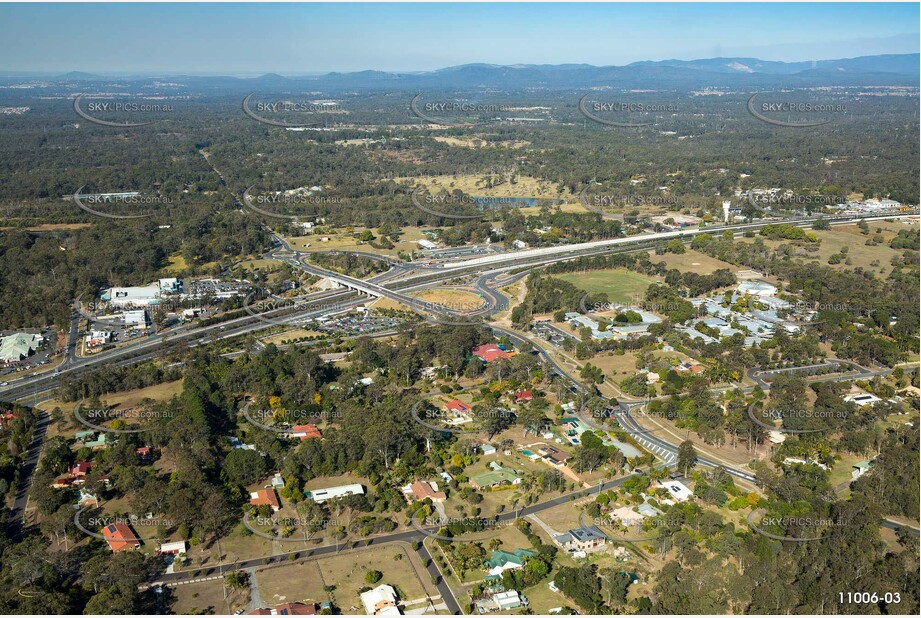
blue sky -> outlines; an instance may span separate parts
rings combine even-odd
[[[580,63],[619,65],[641,60],[690,59],[723,56],[743,56],[789,61],[919,52],[919,3],[823,3],[527,4],[200,4],[0,4],[0,71],[222,74],[249,75],[273,72],[289,75],[371,69],[398,71],[427,70],[471,62],[547,64]]]

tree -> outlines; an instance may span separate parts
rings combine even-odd
[[[691,440],[686,440],[681,443],[678,450],[676,466],[679,470],[683,469],[686,476],[689,470],[693,468],[696,464],[698,455]]]

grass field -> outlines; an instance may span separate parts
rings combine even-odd
[[[213,580],[204,582],[180,585],[170,589],[175,600],[171,606],[171,612],[175,614],[230,614],[239,609],[245,608],[249,598],[248,590],[238,591],[228,588],[228,597],[225,602],[223,586],[221,580]]]
[[[439,288],[437,289],[428,289],[410,293],[410,295],[423,301],[440,305],[450,310],[460,312],[468,312],[477,310],[484,306],[484,299],[474,293],[463,290]]]
[[[889,242],[901,230],[912,230],[917,234],[919,230],[917,222],[907,225],[897,222],[877,221],[869,225],[869,235],[864,235],[857,226],[837,226],[830,229],[815,232],[821,242],[817,251],[797,258],[807,262],[815,260],[822,266],[827,266],[840,270],[850,270],[860,267],[886,276],[892,270],[891,259],[902,254],[903,250],[894,250],[889,247]],[[840,251],[842,247],[848,247],[847,257],[851,263],[841,262],[835,265],[828,264],[828,258]],[[882,236],[883,242],[875,246],[866,246],[867,241],[878,233]],[[771,247],[776,247],[790,242],[765,240],[765,244]]]
[[[368,244],[356,239],[354,235],[363,231],[366,228],[348,228],[348,230],[330,230],[326,232],[286,238],[292,248],[296,250],[307,252],[334,251],[355,251],[376,253],[394,257],[400,252],[410,253],[419,249],[416,241],[425,238],[418,228],[412,227],[405,227],[399,241],[395,243],[394,249],[375,249]],[[328,241],[321,241],[320,237],[329,237]],[[376,236],[376,231],[372,230]]]
[[[519,149],[530,145],[530,142],[519,140],[508,140],[500,142],[490,142],[474,136],[462,138],[445,136],[433,136],[432,140],[452,146],[469,148],[473,149],[496,148],[504,148]]]
[[[634,302],[638,298],[642,298],[647,288],[657,280],[625,269],[608,269],[604,270],[570,273],[553,276],[573,284],[589,293],[607,293],[609,301],[623,303]]]
[[[325,336],[329,334],[318,331],[302,329],[292,329],[263,338],[261,341],[267,345],[272,344],[279,345],[283,344],[287,341],[303,337],[314,336]]]
[[[404,177],[396,178],[396,182],[407,182],[425,187],[428,191],[433,192],[442,190],[451,191],[458,189],[469,195],[495,197],[524,197],[573,199],[567,192],[559,193],[559,185],[548,181],[526,176],[520,175],[515,178],[516,182],[512,183],[508,176],[501,178],[501,182],[496,183],[497,176],[479,175],[472,175]],[[492,186],[487,188],[488,178],[492,178]]]
[[[661,256],[657,255],[650,256],[650,261],[654,263],[665,262],[667,269],[676,269],[682,272],[689,272],[697,274],[709,274],[716,270],[723,269],[727,269],[734,273],[744,268],[710,257],[710,256],[692,249],[688,249],[685,254],[678,255],[670,253]]]

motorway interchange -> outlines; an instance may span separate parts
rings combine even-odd
[[[674,238],[689,240],[699,233],[720,233],[730,229],[735,235],[757,229],[766,223],[721,226],[677,232],[664,232],[570,245],[488,255],[442,265],[417,268],[409,264],[391,264],[391,270],[366,280],[360,280],[305,263],[305,254],[295,251],[280,237],[274,236],[277,246],[269,255],[305,272],[341,284],[339,289],[306,295],[298,299],[296,309],[285,307],[247,315],[207,326],[184,325],[170,331],[155,334],[140,341],[84,358],[76,356],[75,344],[80,316],[75,306],[65,360],[54,369],[13,380],[0,388],[0,398],[32,405],[51,398],[62,377],[82,373],[104,365],[124,366],[158,358],[160,351],[176,344],[200,346],[256,333],[279,324],[290,324],[327,315],[332,304],[341,312],[365,303],[368,297],[387,298],[418,310],[428,310],[433,322],[452,323],[461,318],[467,323],[470,318],[420,302],[408,293],[440,286],[449,280],[468,275],[477,275],[473,287],[486,301],[477,323],[487,327],[500,336],[506,336],[517,346],[534,346],[552,373],[567,381],[574,395],[584,395],[584,387],[557,363],[540,345],[518,333],[488,323],[488,316],[508,307],[504,297],[493,289],[497,277],[506,277],[501,284],[506,285],[545,265],[578,257],[621,251],[647,250],[656,244]],[[616,419],[622,429],[666,465],[674,464],[679,446],[644,429],[631,415],[631,411],[644,406],[644,401],[624,397],[619,403]],[[12,508],[11,521],[21,522],[25,513],[32,472],[39,458],[48,418],[44,414],[31,442]],[[425,540],[423,532],[412,530],[366,539],[366,544]],[[861,220],[902,218],[918,215],[901,213],[887,216],[826,218],[833,225],[851,224]],[[443,599],[453,614],[460,609],[440,574],[433,572]],[[507,518],[538,512],[571,498],[564,496],[553,500],[530,506],[521,513],[502,515]],[[756,478],[749,471],[724,465],[729,473],[741,481],[756,485]],[[164,583],[201,577],[203,573],[182,571],[161,578]],[[341,546],[330,546],[297,553],[299,558],[341,551]],[[626,477],[575,493],[579,495],[607,489],[622,483]],[[248,568],[243,563],[220,565],[203,574],[208,577],[216,569]],[[794,225],[810,228],[815,218],[788,221]],[[290,558],[287,554],[255,559],[259,563]],[[702,455],[697,462],[705,466],[723,465]],[[584,415],[579,415],[588,426],[602,428]],[[418,545],[421,557],[428,553],[424,545]],[[437,569],[431,561],[428,570]]]

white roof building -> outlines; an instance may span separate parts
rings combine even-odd
[[[878,397],[868,393],[861,393],[844,396],[844,402],[852,402],[861,407],[868,405],[874,405],[882,400]]]
[[[674,501],[683,502],[688,500],[693,496],[693,492],[682,483],[678,481],[670,480],[672,481],[664,481],[659,483],[659,486],[669,491],[669,494]]]
[[[396,606],[397,600],[396,593],[393,587],[383,584],[373,589],[362,593],[361,592],[360,597],[366,611],[366,615],[401,615],[400,609]]]
[[[324,489],[312,490],[306,492],[311,499],[318,503],[321,503],[328,500],[351,495],[364,495],[364,487],[360,484],[347,484],[349,485],[338,486]]]
[[[155,305],[160,302],[161,290],[159,285],[154,284],[148,286],[126,287],[114,287],[104,291],[101,298],[115,307],[143,307]]]
[[[147,318],[146,311],[142,309],[137,310],[127,311],[121,313],[126,326],[132,326],[143,329],[147,327]]]
[[[438,248],[437,244],[429,240],[425,239],[421,239],[416,241],[419,246],[424,249],[429,250],[433,250]]]
[[[756,296],[772,296],[776,295],[778,291],[777,287],[769,283],[761,281],[741,281],[737,287],[737,291],[744,294],[748,294]]]

